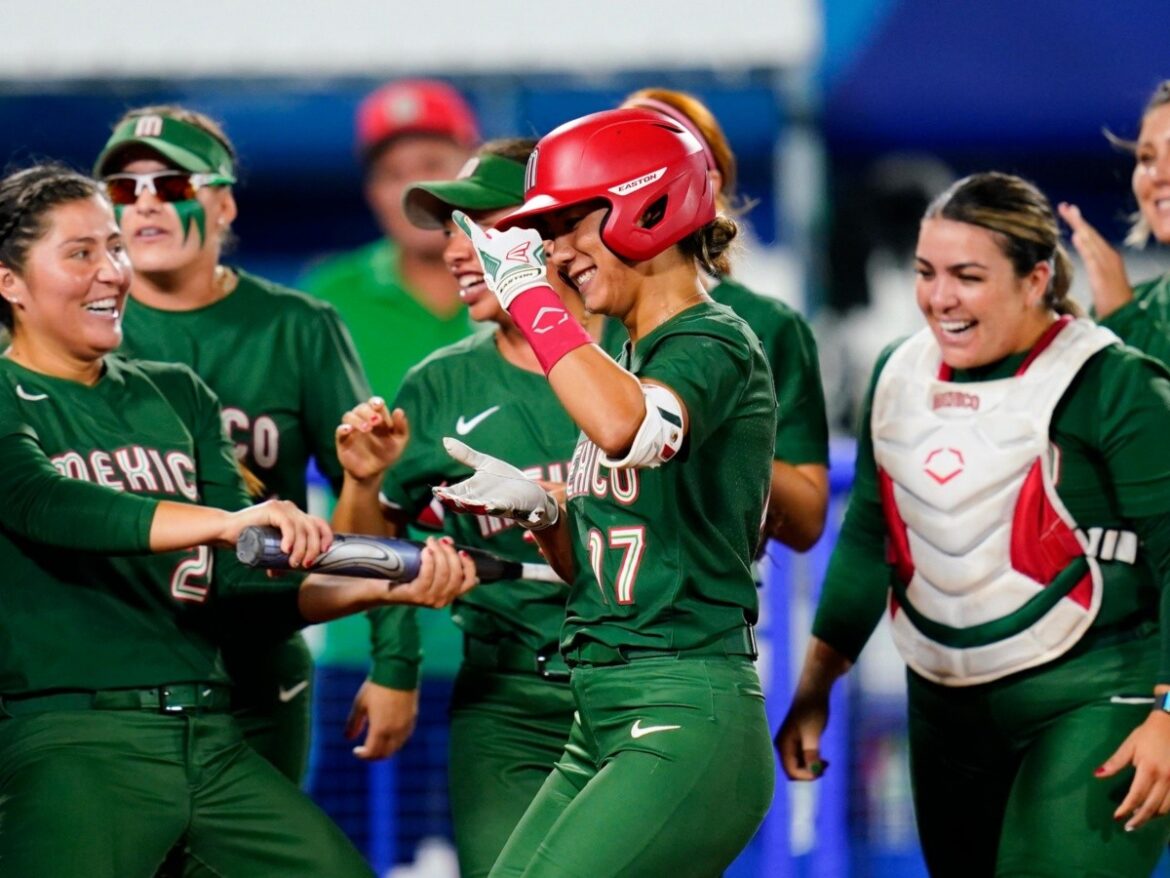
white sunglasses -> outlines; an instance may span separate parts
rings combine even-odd
[[[175,202],[193,199],[198,189],[210,185],[221,185],[231,182],[218,175],[209,173],[194,173],[169,170],[142,174],[124,173],[107,176],[104,180],[107,193],[115,205],[132,205],[144,191],[152,193],[163,202]]]

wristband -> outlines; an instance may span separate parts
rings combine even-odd
[[[1155,694],[1154,699],[1154,709],[1159,710],[1163,712],[1170,713],[1170,691],[1159,694]]]
[[[524,291],[513,300],[508,310],[514,322],[528,341],[546,375],[561,358],[578,347],[591,344],[593,340],[577,320],[569,313],[561,299],[551,287],[541,284]]]

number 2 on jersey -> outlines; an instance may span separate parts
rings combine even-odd
[[[607,537],[595,528],[589,531],[588,549],[592,568],[599,586],[604,591],[604,563],[606,550],[622,550],[614,585],[615,597],[618,604],[623,605],[633,604],[636,580],[645,548],[645,526],[620,526],[607,529]]]
[[[175,567],[170,580],[170,592],[173,597],[182,601],[204,603],[210,590],[210,583],[213,564],[213,554],[207,546],[198,546],[191,550],[185,558]]]

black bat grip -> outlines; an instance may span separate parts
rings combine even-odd
[[[481,582],[521,579],[523,571],[522,563],[504,559],[484,550],[467,547],[457,547],[462,551],[470,555],[475,564],[478,577]]]

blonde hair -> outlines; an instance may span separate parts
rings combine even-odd
[[[722,128],[708,107],[696,97],[685,92],[662,88],[653,87],[641,89],[630,94],[621,104],[625,107],[642,107],[662,112],[654,103],[662,104],[675,112],[667,115],[680,114],[696,130],[709,150],[715,166],[722,179],[722,187],[715,197],[719,212],[729,213],[736,212],[737,161]]]

